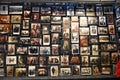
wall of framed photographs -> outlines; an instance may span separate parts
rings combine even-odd
[[[69,3],[57,3],[53,2],[51,3],[0,3],[0,76],[3,77],[42,77],[58,77],[63,76],[61,77],[72,76],[91,76],[114,75],[115,69],[119,54],[119,50],[120,34],[119,25],[120,27],[120,7],[118,7],[114,4],[91,4]]]

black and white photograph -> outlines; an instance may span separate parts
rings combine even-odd
[[[40,55],[50,55],[51,54],[51,50],[49,46],[43,46],[41,47],[40,48]]]
[[[13,35],[20,35],[20,26],[21,28],[20,24],[13,24],[13,28],[12,32],[13,30]]]
[[[77,8],[75,12],[76,15],[79,16],[85,16],[85,9],[79,8]]]
[[[40,10],[40,8],[38,7],[32,7],[32,12],[39,12]]]
[[[38,55],[39,53],[39,46],[30,46],[28,49],[28,54],[31,55]]]
[[[68,7],[67,5],[67,16],[74,16],[74,6],[73,5],[69,5]]]
[[[98,20],[97,17],[88,17],[88,24],[98,24]]]
[[[71,33],[71,43],[79,43],[79,33],[77,32],[73,32],[75,33]]]
[[[48,6],[44,7],[41,7],[41,14],[43,15],[47,15],[51,14],[51,7],[46,7]]]
[[[19,43],[22,44],[30,44],[30,37],[20,37],[20,39]]]
[[[8,14],[8,5],[0,5],[0,14]]]
[[[106,17],[104,16],[99,16],[99,26],[106,26]]]
[[[98,27],[98,34],[108,34],[108,28],[106,27]]]
[[[53,44],[52,47],[52,55],[59,55],[60,50],[59,52],[60,49],[60,46],[57,44]]]
[[[73,55],[78,54],[79,54],[79,44],[73,44],[71,45],[72,47],[72,53]]]
[[[116,17],[119,18],[120,18],[120,8],[119,6],[116,10]]]
[[[28,77],[35,77],[36,75],[36,67],[34,66],[28,66]]]
[[[96,5],[96,15],[99,16],[103,16],[103,9],[102,5],[98,5],[100,4]]]
[[[104,14],[113,14],[113,7],[111,6],[104,6]]]
[[[104,65],[102,66],[106,65],[110,65],[110,53],[108,52],[101,52],[101,65]]]
[[[9,8],[9,14],[22,14],[22,12],[23,6],[15,5],[17,6],[13,5],[10,5]]]
[[[78,65],[73,65],[72,68],[72,75],[80,75],[80,66]]]

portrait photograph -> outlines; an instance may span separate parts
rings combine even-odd
[[[49,56],[48,61],[49,64],[60,64],[60,57],[58,56]]]
[[[116,35],[110,35],[110,42],[116,42]]]
[[[109,34],[115,34],[115,30],[114,25],[108,25]]]
[[[40,56],[39,59],[39,63],[40,67],[46,67],[47,63],[47,57],[45,56]]]
[[[110,65],[110,53],[108,52],[101,52],[101,65],[104,65],[102,66],[106,65]]]
[[[116,22],[116,26],[119,27],[120,25],[120,19],[117,19]]]
[[[8,5],[2,5],[1,3],[0,8],[0,14],[8,14]]]
[[[80,75],[80,66],[78,65],[73,65],[72,68],[72,75]]]
[[[20,15],[11,15],[11,23],[21,23],[22,16]]]
[[[49,34],[50,33],[49,29],[50,31],[50,24],[44,24],[40,25],[42,26],[42,34]]]
[[[119,18],[120,18],[120,8],[119,6],[116,10],[116,17]]]
[[[91,25],[90,28],[90,35],[97,35],[98,30],[97,32],[97,26],[95,25]]]
[[[103,16],[103,7],[100,5],[96,5],[96,15],[99,16]]]
[[[111,58],[112,62],[113,63],[117,63],[118,61],[118,52],[112,52],[111,55],[112,60]]]
[[[40,55],[50,55],[51,54],[51,50],[49,46],[41,46],[40,49]]]
[[[10,16],[6,15],[8,16],[4,15],[0,15],[0,23],[10,23]]]
[[[99,16],[99,26],[106,26],[106,17],[104,16]]]
[[[60,40],[59,39],[60,35],[59,37],[59,33],[51,33],[51,35],[52,41],[51,39],[52,44],[60,43],[59,42]]]
[[[60,76],[70,76],[72,72],[71,69],[72,68],[66,67],[64,68],[60,68]]]
[[[79,43],[79,33],[77,32],[73,32],[75,33],[71,33],[71,43]]]
[[[69,55],[61,55],[61,66],[68,66],[69,64]]]
[[[15,44],[8,44],[8,55],[15,55]]]
[[[81,67],[81,75],[92,75],[92,71],[91,67]]]
[[[63,41],[62,47],[61,45],[62,50],[69,50],[70,48],[70,41],[68,40],[63,40],[62,43]]]
[[[36,66],[28,66],[28,77],[35,77],[36,75]]]
[[[71,32],[78,32],[79,30],[79,26],[78,22],[71,22]]]
[[[14,75],[14,66],[7,66],[6,69],[6,76],[9,77],[13,77]]]
[[[6,56],[6,65],[16,65],[17,63],[17,57],[15,56]]]
[[[80,27],[80,35],[89,35],[89,28],[87,27]]]
[[[73,55],[78,54],[79,54],[79,44],[73,44],[71,45],[72,47],[72,53]]]
[[[100,75],[101,74],[100,69],[98,66],[94,65],[92,67],[93,75]]]
[[[51,66],[50,69],[50,75],[53,76],[58,76],[59,72],[58,66]]]
[[[57,44],[53,44],[52,47],[52,55],[59,55],[60,50],[59,52],[60,49],[60,46]]]
[[[22,14],[22,12],[23,6],[15,5],[17,6],[13,5],[10,5],[9,8],[9,14]]]
[[[110,24],[114,24],[114,16],[112,15],[108,15],[106,16],[107,18],[107,23]]]
[[[32,13],[32,22],[39,22],[40,21],[40,17],[39,13]]]
[[[69,28],[70,26],[70,17],[63,17],[63,21],[62,19],[63,24],[63,28]]]
[[[20,26],[21,28],[20,24],[13,24],[13,28],[12,32],[13,30],[13,35],[20,35]]]
[[[81,56],[81,62],[82,66],[88,66],[89,64],[89,59],[88,58],[90,57],[86,56]],[[81,73],[82,73],[82,72],[81,71]]]
[[[29,29],[30,24],[30,20],[25,19],[24,21],[23,19],[23,24],[22,29]]]
[[[27,69],[25,68],[15,68],[15,76],[18,77],[24,77],[28,74],[26,74]]]
[[[0,35],[0,43],[6,43],[7,41],[7,36],[5,35]]]
[[[24,10],[24,19],[30,19],[31,15],[31,11],[29,10]]]
[[[67,5],[67,16],[73,16],[74,14],[74,6],[73,5],[69,5],[68,7]]]
[[[97,50],[99,50],[98,45],[92,45],[92,55],[99,55],[99,51]]]
[[[50,35],[43,35],[43,45],[50,45]]]
[[[70,29],[68,28],[63,28],[62,30],[62,34],[64,39],[69,39],[70,37]]]

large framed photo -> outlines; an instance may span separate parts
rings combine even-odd
[[[92,75],[92,71],[91,67],[81,67],[81,75]]]

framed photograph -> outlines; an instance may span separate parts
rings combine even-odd
[[[63,21],[62,19],[63,24],[63,28],[70,28],[70,17],[63,17]]]
[[[114,24],[114,19],[113,15],[106,15],[107,19],[107,23],[110,24]]]
[[[12,29],[13,35],[20,35],[20,26],[21,28],[20,24],[13,24],[13,31]]]
[[[30,19],[31,15],[31,11],[29,10],[24,10],[24,19]]]
[[[31,38],[31,45],[42,45],[42,38],[41,37],[39,38]]]
[[[50,34],[50,30],[49,32],[50,28],[50,24],[44,24],[40,25],[42,26],[42,34]]]
[[[88,56],[81,56],[81,62],[82,66],[88,66],[89,65],[89,61]]]
[[[49,64],[60,64],[60,60],[59,56],[49,56],[48,61]]]
[[[62,43],[63,41],[62,47],[61,45],[62,50],[69,50],[70,48],[70,41],[68,40],[63,40]]]
[[[92,67],[93,75],[100,75],[101,73],[100,72],[100,68],[98,66],[94,65]]]
[[[51,23],[56,24],[61,24],[62,22],[62,18],[58,16],[52,16],[51,19]]]
[[[106,65],[110,65],[110,53],[108,52],[101,52],[101,65],[104,65],[102,66]]]
[[[31,23],[31,37],[39,37],[41,32],[40,29],[41,31],[41,25],[38,23]]]
[[[88,22],[87,17],[80,17],[80,26],[88,26],[88,23],[87,20]]]
[[[99,26],[106,26],[106,17],[104,16],[99,16]]]
[[[0,43],[4,43],[8,42],[7,37],[7,35],[0,35]]]
[[[88,17],[88,24],[97,24],[98,22],[98,21],[97,17]]]
[[[51,54],[51,50],[49,46],[41,46],[40,49],[40,55],[50,55]]]
[[[100,49],[103,51],[107,51],[107,44],[104,44],[104,43],[100,45]]]
[[[119,6],[116,10],[116,17],[119,18],[120,18],[120,8]]]
[[[8,5],[0,5],[0,14],[8,14]]]
[[[11,23],[21,23],[22,17],[21,15],[11,15]]]
[[[58,66],[51,66],[50,69],[50,75],[53,76],[58,76],[59,70],[58,71]]]
[[[75,33],[71,33],[71,43],[79,43],[79,33],[77,32],[73,32]]]
[[[113,51],[117,50],[117,44],[107,44],[107,50],[109,51]]]
[[[102,67],[102,72],[100,72],[104,75],[110,75],[111,73],[111,67]]]
[[[92,45],[92,55],[99,55],[99,51],[97,50],[99,50],[98,45]]]
[[[115,34],[115,30],[114,25],[108,25],[109,34]]]
[[[89,12],[94,12],[95,10],[95,5],[91,4],[87,4],[86,7],[86,11]]]
[[[44,15],[50,15],[51,13],[51,7],[50,7],[44,6],[46,7],[41,7],[41,14]]]
[[[27,64],[30,65],[37,65],[38,63],[38,56],[27,56]]]
[[[118,52],[113,52],[112,51],[111,56],[112,63],[117,63],[118,61]]]
[[[67,16],[74,16],[74,6],[73,5],[69,5],[68,7],[67,5]]]
[[[85,9],[79,8],[77,8],[75,12],[76,15],[79,16],[85,16]]]
[[[86,16],[95,16],[95,12],[86,12]]]
[[[0,33],[3,34],[10,33],[12,30],[12,26],[9,24],[0,24]]]
[[[18,55],[20,56],[17,56],[17,62],[18,66],[25,66],[27,62],[27,60],[26,56],[22,55]]]
[[[61,25],[51,25],[51,32],[61,32]]]
[[[80,27],[80,35],[89,35],[89,28],[87,27]]]
[[[38,75],[39,76],[48,76],[48,72],[47,68],[38,68],[38,73],[37,71]]]
[[[61,47],[57,44],[53,44],[52,47],[52,55],[59,55],[59,51],[60,53],[59,49],[60,50],[59,48]]]
[[[43,45],[50,45],[50,35],[43,35]]]
[[[32,7],[32,12],[39,12],[40,10],[40,8],[36,6],[37,7]]]
[[[113,14],[113,7],[109,6],[104,6],[104,14]]]
[[[17,54],[27,54],[28,48],[26,47],[18,46],[16,50],[17,52]]]
[[[39,13],[32,13],[32,21],[35,22],[39,22],[40,21],[40,17]]]
[[[97,35],[98,30],[97,32],[97,26],[95,25],[91,25],[90,28],[90,35]]]
[[[8,44],[8,55],[15,55],[15,44]]]
[[[106,27],[98,27],[98,34],[108,34],[108,28]]]
[[[38,55],[39,53],[39,46],[30,46],[28,49],[28,54],[31,55]]]
[[[70,63],[71,65],[80,64],[80,57],[78,56],[71,56],[70,59]]]
[[[103,36],[99,36],[99,42],[109,42],[109,36],[105,36],[107,35]]]
[[[26,75],[26,73],[27,69],[25,68],[15,68],[15,76],[18,77],[25,77]]]
[[[24,21],[23,19],[23,24],[22,29],[29,29],[30,24],[30,20],[25,19]]]
[[[61,58],[61,66],[68,66],[69,64],[69,55],[62,55]]]
[[[5,75],[5,73],[4,68],[0,68],[0,77],[6,76]]]
[[[40,56],[39,59],[39,63],[40,67],[46,67],[47,63],[47,57],[43,56]]]
[[[116,35],[110,35],[110,42],[116,42]]]
[[[92,75],[92,71],[91,67],[81,67],[81,75]]]
[[[72,44],[72,54],[75,55],[75,54],[79,54],[79,44]]]
[[[9,14],[22,14],[22,12],[23,6],[15,5],[10,5],[9,8]]]
[[[4,53],[0,53],[0,67],[4,67],[5,60],[4,59]]]
[[[64,68],[60,68],[60,76],[70,76],[72,72],[71,69],[72,68],[66,67]]]
[[[24,36],[25,37],[30,35],[29,31],[30,32],[29,30],[21,30],[21,36]]]
[[[59,33],[51,33],[51,35],[52,41],[51,39],[52,44],[60,43],[59,42]]]
[[[62,34],[64,39],[69,39],[70,37],[70,29],[68,28],[63,28],[62,30]]]
[[[80,46],[88,46],[88,36],[80,36]]]
[[[6,65],[16,65],[17,63],[17,57],[15,56],[6,56]]]
[[[119,27],[120,25],[120,19],[117,19],[116,22],[116,26]]]
[[[90,55],[90,47],[80,47],[80,55]]]
[[[80,75],[80,65],[73,65],[72,68],[72,75]]]
[[[16,36],[8,36],[8,43],[17,43],[18,41],[18,37]],[[6,40],[5,39],[5,41],[6,41]]]
[[[79,32],[79,26],[78,22],[71,22],[71,32]]]
[[[103,7],[100,5],[96,5],[96,15],[99,16],[103,16]]]
[[[36,75],[36,66],[28,66],[28,77],[35,77]]]
[[[91,56],[90,59],[90,64],[92,65],[96,65],[100,64],[100,58],[95,56]]]
[[[7,46],[4,44],[0,44],[0,53],[3,53],[7,51],[7,47],[6,49]]]
[[[30,37],[20,37],[20,39],[19,43],[22,44],[30,44]]]
[[[42,23],[46,23],[50,22],[50,16],[41,16],[41,21]]]
[[[72,16],[71,19],[72,22],[77,22],[78,20],[78,16]]]
[[[14,66],[7,66],[6,69],[6,76],[9,77],[13,77],[14,75]]]
[[[10,16],[8,15],[0,15],[0,23],[10,23]]]

